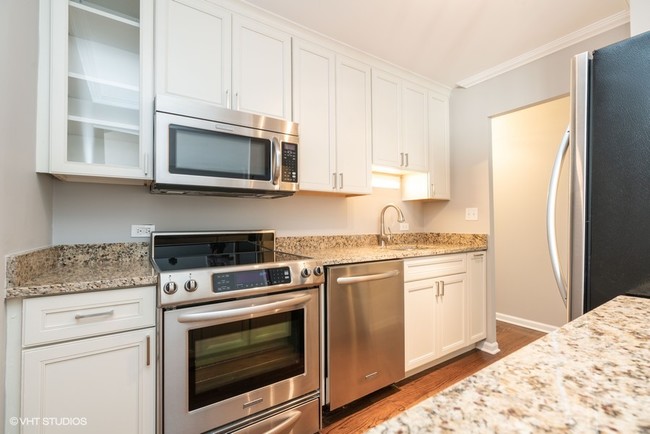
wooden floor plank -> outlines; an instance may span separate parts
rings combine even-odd
[[[497,341],[499,345],[500,352],[494,356],[478,350],[474,350],[459,356],[390,387],[383,389],[333,412],[325,414],[321,434],[344,434],[361,433],[381,423],[423,400],[443,390],[535,340],[545,335],[545,333],[521,327],[508,323],[497,321]]]

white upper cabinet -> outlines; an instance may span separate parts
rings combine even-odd
[[[372,76],[372,164],[376,166],[384,166],[390,168],[401,169],[403,164],[403,152],[400,156],[401,142],[401,87],[399,78],[391,74],[373,68]]]
[[[429,151],[428,127],[427,89],[404,80],[402,82],[402,150],[405,155],[404,167],[408,170],[426,171],[429,167],[428,160]]]
[[[197,0],[165,0],[157,3],[156,60],[156,94],[173,94],[202,100],[222,107],[291,120],[291,36],[270,26],[231,12],[213,3]]]
[[[157,2],[156,61],[156,90],[158,94],[163,93],[185,96],[209,102],[227,108],[230,104],[231,69],[230,65],[231,51],[231,13],[214,4],[198,0],[170,0]]]
[[[426,89],[392,74],[373,68],[372,75],[372,163],[375,170],[396,173],[402,173],[406,171],[426,171],[428,167],[428,134],[427,93]]]
[[[328,49],[294,38],[293,59],[293,96],[294,120],[300,124],[299,174],[301,190],[353,194],[371,193],[370,140],[370,70],[368,65],[338,55]]]
[[[300,135],[299,162],[300,190],[332,192],[334,186],[334,174],[336,170],[335,105],[335,56],[334,52],[313,44],[294,38],[293,53],[293,120],[299,123]]]
[[[126,179],[136,183],[151,179],[149,158],[151,154],[153,129],[152,89],[153,43],[153,0],[146,0],[116,3],[106,0],[98,0],[91,3],[72,1],[41,1],[41,29],[49,38],[49,44],[41,44],[39,71],[38,147],[37,170],[51,173],[63,179],[75,179],[79,176],[89,180],[106,181],[117,178]]]
[[[291,120],[291,39],[290,35],[255,21],[235,15],[233,22],[233,55],[232,62],[234,102],[233,109]]]
[[[437,93],[429,91],[427,96],[428,102],[428,114],[429,170],[425,172],[402,175],[402,200],[447,200],[451,199],[450,188],[450,160],[449,129],[449,119],[448,98]]]
[[[372,192],[371,175],[371,75],[369,66],[356,60],[342,56],[337,56],[336,61],[336,139],[337,155],[336,172],[332,174],[334,182],[334,189],[340,192],[355,194],[366,194]]]

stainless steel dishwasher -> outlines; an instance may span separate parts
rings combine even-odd
[[[399,260],[384,261],[328,267],[326,277],[326,346],[325,399],[330,411],[404,378],[404,293],[403,262]]]

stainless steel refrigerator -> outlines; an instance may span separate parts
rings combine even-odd
[[[650,286],[650,31],[601,49],[575,56],[571,66],[571,123],[561,143],[553,170],[549,189],[547,223],[551,261],[560,292],[567,306],[567,319],[571,320],[619,295],[632,291],[642,291]],[[562,260],[557,254],[554,226],[555,196],[563,155],[567,155],[570,173],[570,250],[566,276],[562,274]]]

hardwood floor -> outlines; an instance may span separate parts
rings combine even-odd
[[[374,426],[396,415],[428,397],[433,395],[537,339],[545,335],[545,333],[497,321],[497,340],[500,350],[499,354],[491,355],[475,349],[394,385],[325,415],[321,434],[340,434],[361,433]]]

